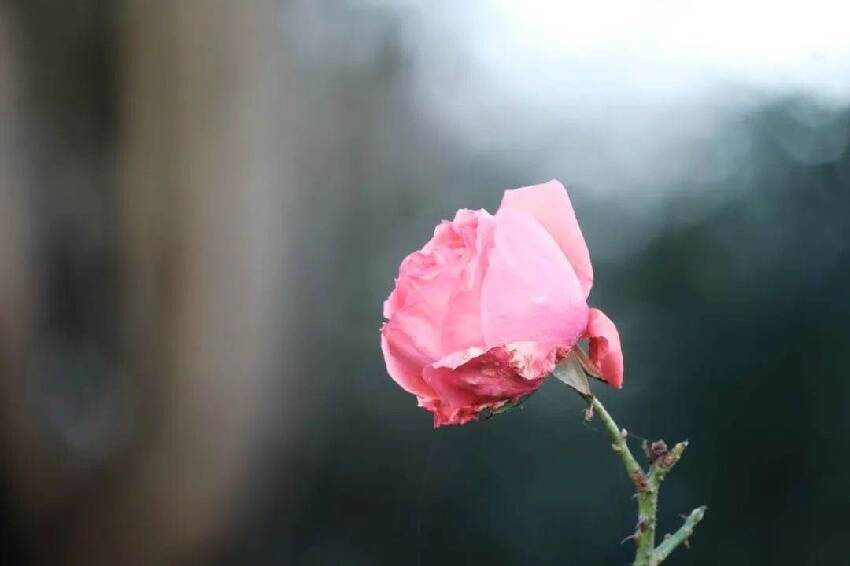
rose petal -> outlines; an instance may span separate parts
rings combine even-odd
[[[484,342],[481,318],[481,295],[484,276],[487,268],[487,257],[493,244],[493,237],[496,221],[492,215],[482,210],[478,215],[475,240],[469,243],[474,253],[474,258],[467,265],[463,275],[463,280],[448,303],[442,323],[442,346],[444,352],[454,352],[475,347],[480,348],[484,346]]]
[[[528,341],[509,343],[504,348],[509,353],[511,365],[520,376],[528,380],[537,379],[548,376],[554,370],[558,356],[562,356],[569,348],[557,345],[551,346]]]
[[[408,392],[421,397],[433,397],[434,393],[431,387],[425,382],[421,376],[423,366],[419,364],[415,345],[411,343],[405,335],[398,333],[393,334],[393,341],[387,337],[392,332],[385,324],[381,331],[381,345],[388,373],[396,382],[400,386]]]
[[[589,339],[589,358],[599,371],[602,378],[610,385],[618,389],[622,387],[624,367],[623,356],[619,334],[613,322],[600,310],[593,308],[590,312],[585,337]]]
[[[524,341],[571,347],[586,328],[588,307],[575,273],[553,239],[540,224],[530,216],[510,209],[504,209],[497,213],[493,247],[489,255],[489,264],[482,287],[481,314],[485,344],[489,347]]]
[[[465,269],[471,258],[471,248],[474,247],[479,216],[484,215],[493,218],[485,210],[476,211],[462,209],[457,212],[453,221],[444,220],[435,228],[433,237],[419,250],[408,255],[401,263],[398,276],[395,280],[395,287],[383,304],[383,317],[390,320],[395,313],[421,298],[421,293],[430,294],[434,277],[453,277],[459,287]]]
[[[505,347],[497,347],[469,360],[463,358],[442,362],[449,366],[463,362],[454,368],[442,366],[437,364],[424,370],[423,374],[426,381],[434,390],[438,403],[419,400],[420,404],[433,412],[435,416],[435,427],[450,424],[462,424],[474,419],[485,408],[497,408],[514,401],[536,390],[541,384],[546,374],[541,375],[533,379],[528,379],[519,373],[515,363],[514,353]]]
[[[536,218],[552,236],[568,259],[574,270],[586,298],[589,294],[593,283],[593,271],[589,253],[567,192],[559,181],[553,179],[547,183],[505,191],[500,210],[511,209],[529,214]]]
[[[429,285],[418,292],[414,301],[393,313],[391,320],[384,324],[381,330],[382,342],[388,373],[405,389],[418,395],[424,395],[430,392],[430,388],[423,386],[424,382],[421,377],[422,368],[445,356],[441,343],[441,327],[445,309],[458,284],[458,277],[452,272],[446,272],[432,279]]]

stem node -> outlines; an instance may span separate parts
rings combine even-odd
[[[626,441],[628,436],[627,430],[620,428],[596,397],[586,397],[594,414],[599,416],[612,441],[612,450],[620,456],[627,474],[637,490],[638,522],[634,533],[621,541],[635,540],[637,546],[634,566],[657,566],[680,544],[687,548],[689,539],[698,523],[702,520],[706,507],[698,507],[687,516],[684,523],[675,533],[665,535],[661,544],[655,549],[655,540],[658,492],[663,479],[679,460],[688,444],[687,441],[680,442],[670,448],[662,441],[644,444],[644,449],[651,463],[647,473],[637,462],[630,450]]]

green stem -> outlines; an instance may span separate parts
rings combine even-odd
[[[592,397],[591,403],[594,413],[598,415],[610,436],[612,440],[612,449],[619,454],[630,480],[636,488],[638,507],[638,522],[633,536],[637,545],[634,566],[646,566],[653,565],[653,555],[655,536],[657,504],[657,479],[654,483],[652,476],[648,476],[639,465],[630,450],[626,442],[627,432],[619,427],[597,397]]]
[[[663,560],[680,544],[688,538],[704,515],[705,507],[694,510],[680,529],[673,535],[666,537],[664,542],[655,550],[655,541],[657,521],[657,501],[661,483],[666,475],[680,459],[687,445],[687,441],[678,443],[668,451],[663,443],[658,443],[660,449],[649,469],[648,473],[642,469],[628,447],[626,430],[620,428],[599,400],[595,397],[584,396],[599,417],[612,440],[612,449],[619,454],[629,478],[636,490],[638,510],[638,521],[635,532],[632,536],[637,544],[634,566],[655,566]]]
[[[671,552],[681,544],[686,543],[696,527],[703,518],[706,510],[704,505],[693,510],[687,518],[684,523],[674,534],[665,536],[664,541],[659,545],[655,551],[655,557],[656,563],[660,563],[668,557]]]
[[[611,437],[613,450],[620,455],[630,479],[634,480],[635,477],[643,474],[643,471],[630,451],[626,442],[627,434],[626,430],[620,428],[599,400],[597,397],[591,397],[590,401],[595,415],[599,416],[608,433]]]

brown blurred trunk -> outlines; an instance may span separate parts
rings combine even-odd
[[[277,287],[281,255],[275,244],[280,240],[280,210],[275,205],[274,105],[275,63],[275,8],[271,2],[132,0],[128,8],[124,92],[124,224],[126,228],[126,288],[128,356],[139,385],[147,392],[150,435],[134,462],[112,480],[96,508],[85,510],[76,526],[74,556],[103,563],[166,563],[201,549],[215,553],[215,538],[232,518],[256,441],[263,388],[274,366],[274,342],[279,332],[280,297]]]
[[[273,1],[128,0],[123,35],[122,91],[121,255],[125,312],[121,313],[126,347],[124,368],[134,385],[138,404],[134,427],[138,434],[116,460],[95,471],[54,526],[45,560],[78,564],[166,564],[209,557],[221,549],[225,530],[239,511],[263,423],[282,359],[282,219],[281,155],[275,136],[278,129],[278,12]],[[2,358],[2,432],[13,491],[31,494],[21,498],[24,509],[34,515],[49,504],[50,493],[63,491],[62,463],[45,461],[40,455],[50,452],[30,429],[35,418],[23,408],[33,305],[24,241],[22,188],[13,180],[7,119],[11,114],[4,63],[0,61],[0,174],[3,183],[0,192],[0,354]],[[0,59],[6,53],[0,28]]]
[[[36,421],[27,402],[27,379],[31,373],[35,301],[32,286],[33,279],[28,221],[29,217],[20,151],[21,139],[19,114],[21,97],[14,22],[7,5],[0,3],[0,452],[3,456],[6,473],[14,484],[12,502],[24,507],[36,507],[52,495],[46,488],[61,479],[51,475],[52,466],[43,450],[39,447]]]

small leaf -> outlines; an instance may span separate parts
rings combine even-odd
[[[586,373],[574,351],[579,348],[575,348],[569,355],[556,365],[553,375],[558,379],[575,390],[584,397],[592,397],[592,394]]]
[[[582,349],[576,345],[570,353],[574,354],[584,370],[588,375],[602,381],[606,381],[601,376],[601,372]]]

